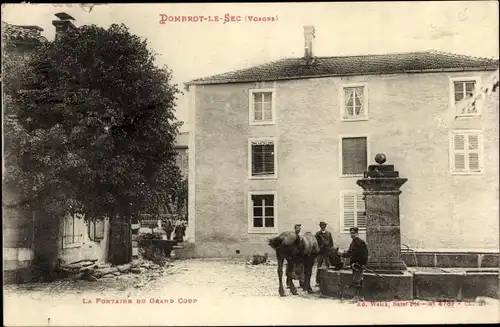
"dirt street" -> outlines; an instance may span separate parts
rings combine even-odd
[[[490,306],[465,307],[458,310],[451,308],[426,308],[361,305],[344,301],[323,298],[318,294],[308,295],[299,288],[299,295],[293,297],[287,289],[287,297],[278,297],[277,265],[248,265],[238,260],[186,260],[176,262],[153,277],[128,275],[95,282],[79,281],[63,281],[47,284],[8,286],[4,288],[5,326],[20,325],[48,325],[52,326],[71,325],[215,325],[282,324],[357,324],[420,322],[459,322],[474,317],[474,321],[495,321],[498,317],[498,308]],[[425,314],[428,309],[433,314]]]

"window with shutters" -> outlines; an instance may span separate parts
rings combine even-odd
[[[354,227],[358,227],[360,231],[366,231],[366,219],[365,202],[363,198],[363,194],[358,191],[347,191],[341,191],[341,232],[349,232],[349,228]]]
[[[276,140],[271,138],[249,139],[249,178],[255,179],[277,178],[277,167],[276,144]]]
[[[98,242],[104,239],[105,224],[105,220],[96,220],[98,221],[94,221],[88,222],[88,232],[89,238],[91,241]]]
[[[349,121],[368,120],[368,103],[367,88],[366,84],[351,84],[349,85],[342,85],[340,97],[341,101],[341,121]]]
[[[82,221],[78,215],[67,215],[63,220],[62,244],[63,248],[77,247],[81,246],[82,236],[83,236],[79,228]]]
[[[462,131],[452,131],[450,139],[450,169],[452,173],[463,174],[468,174],[481,173],[483,170],[483,154],[482,133],[478,131]]]
[[[277,217],[276,192],[272,191],[251,191],[248,196],[249,218],[248,225],[249,223],[249,233],[275,233],[277,230]]]
[[[475,101],[474,100],[475,91],[480,89],[480,78],[476,77],[460,77],[456,78],[450,78],[450,104],[458,117],[463,116],[475,116],[480,114],[481,100],[479,99]]]
[[[369,153],[368,144],[368,136],[341,136],[340,141],[340,166],[342,176],[361,176],[367,169]]]
[[[275,123],[275,89],[250,89],[249,92],[249,106],[250,110],[249,115],[250,121],[250,125],[266,125]]]

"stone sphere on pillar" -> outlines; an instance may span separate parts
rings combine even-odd
[[[386,155],[382,153],[377,153],[379,154],[376,154],[375,158],[375,162],[381,165],[385,163],[386,161]]]

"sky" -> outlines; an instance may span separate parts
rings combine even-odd
[[[303,25],[314,25],[316,32],[314,55],[327,56],[391,53],[417,51],[436,50],[481,57],[495,58],[499,56],[498,1],[425,1],[421,2],[271,3],[153,4],[96,4],[90,12],[78,4],[3,4],[2,20],[10,24],[27,25],[38,25],[44,29],[43,35],[50,40],[54,39],[55,30],[51,23],[55,13],[66,12],[74,17],[76,26],[95,24],[105,28],[114,23],[123,23],[129,27],[131,32],[148,40],[151,49],[158,53],[158,65],[166,64],[173,72],[173,82],[184,90],[184,83],[197,78],[244,68],[282,58],[304,56]],[[217,16],[223,19],[218,22],[169,22],[160,25],[160,14],[171,16]],[[179,120],[186,122],[185,131],[189,126],[187,91],[178,99],[176,114]],[[245,22],[246,16],[265,17],[274,17],[275,21]],[[223,23],[225,15],[242,16],[242,21]]]

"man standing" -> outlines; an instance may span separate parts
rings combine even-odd
[[[353,271],[353,275],[352,286],[356,291],[356,298],[359,299],[363,285],[363,266],[367,265],[368,257],[368,248],[366,243],[359,236],[359,229],[356,227],[350,227],[350,234],[352,241],[347,252],[343,253],[342,256],[350,258],[350,264]]]
[[[327,229],[326,231],[327,223],[323,221],[319,223],[320,229],[315,235],[316,239],[317,239],[320,250],[318,257],[317,265],[316,278],[316,284],[319,285],[319,277],[318,272],[324,260],[328,269],[331,265],[329,258],[329,255],[332,250],[334,245],[332,235]]]

